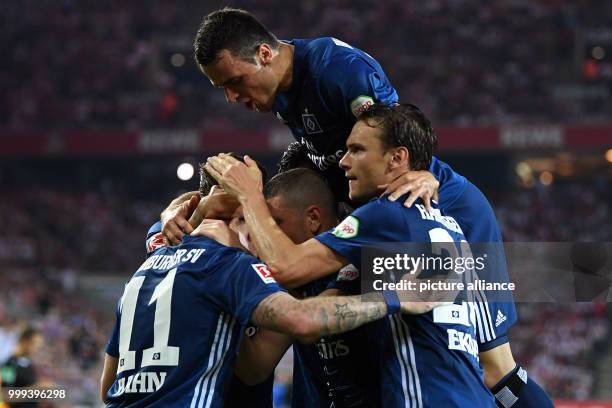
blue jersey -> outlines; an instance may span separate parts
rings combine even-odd
[[[225,408],[239,408],[248,405],[253,408],[272,408],[272,398],[273,374],[263,383],[252,386],[247,386],[233,373],[227,393],[228,396],[225,402]],[[145,243],[146,253],[147,257],[161,247],[165,246],[162,233],[162,225],[159,220],[151,226],[148,230]],[[246,336],[254,335],[257,329],[253,326],[249,326],[245,331]]]
[[[358,115],[373,104],[379,102],[391,104],[398,102],[398,96],[378,62],[366,53],[335,38],[325,37],[309,40],[296,39],[289,42],[294,48],[292,85],[290,90],[278,92],[272,108],[276,117],[289,127],[295,139],[307,147],[309,158],[324,173],[326,180],[341,189],[336,196],[343,201],[348,194],[348,185],[338,164],[346,149],[345,144]]]
[[[119,302],[115,327],[106,350],[109,355],[118,358],[117,378],[108,392],[109,407],[142,407],[147,406],[172,407],[199,406],[220,407],[224,406],[224,393],[232,373],[236,354],[246,325],[255,307],[266,297],[281,290],[271,277],[269,270],[255,258],[236,249],[223,246],[207,238],[186,236],[179,246],[160,248],[150,255],[126,285],[123,296]]]
[[[292,408],[332,407],[337,408],[351,407],[356,408],[373,408],[381,406],[377,377],[377,367],[369,363],[368,355],[369,345],[363,340],[367,334],[365,326],[348,332],[322,338],[313,344],[293,343],[294,360]],[[337,288],[336,279],[353,282],[358,280],[358,273],[353,265],[349,265],[336,274],[322,278],[296,289],[304,298],[317,296],[328,288]]]
[[[348,201],[348,184],[338,163],[346,150],[345,144],[358,115],[375,103],[393,104],[398,102],[398,95],[378,62],[366,53],[335,38],[324,37],[310,40],[293,40],[288,43],[294,45],[293,75],[291,90],[278,92],[272,110],[277,117],[289,127],[295,139],[307,147],[309,157],[320,170],[339,201]],[[441,209],[457,220],[463,229],[468,242],[501,242],[501,233],[490,204],[477,188],[445,163],[433,156],[430,171],[440,183],[439,196]],[[506,336],[507,330],[516,320],[516,310],[511,298],[503,302],[491,302],[480,305],[483,325],[479,329],[479,342],[484,351],[507,341]],[[504,265],[505,281],[509,280]]]
[[[365,326],[368,332],[367,342],[370,349],[369,358],[378,362],[380,392],[383,407],[495,407],[494,398],[483,383],[483,373],[478,360],[478,345],[476,339],[476,308],[472,302],[462,302],[438,307],[428,313],[420,315],[393,315]],[[362,246],[394,242],[415,242],[420,243],[435,242],[459,242],[465,239],[458,224],[449,217],[444,218],[438,209],[434,210],[439,217],[429,217],[415,205],[410,208],[404,208],[400,200],[394,203],[383,197],[371,201],[358,209],[334,230],[319,235],[317,239],[343,256],[360,268]],[[351,227],[351,234],[335,233],[343,230],[344,224]]]

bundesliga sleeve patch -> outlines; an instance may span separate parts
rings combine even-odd
[[[273,279],[272,273],[267,266],[268,265],[262,264],[253,264],[251,265],[257,274],[262,280],[265,284],[277,283],[276,282],[274,278]]]
[[[345,220],[341,222],[338,226],[333,229],[333,234],[339,238],[348,239],[357,236],[359,227],[359,220],[353,216],[348,216]]]
[[[351,111],[356,118],[362,113],[367,110],[373,105],[374,105],[374,101],[372,97],[364,95],[360,95],[351,102],[350,107]]]

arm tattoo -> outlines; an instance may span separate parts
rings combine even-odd
[[[387,308],[384,302],[378,299],[374,301],[362,301],[359,296],[345,297],[322,297],[312,298],[300,301],[285,293],[277,293],[267,297],[256,307],[252,317],[253,322],[265,328],[282,332],[289,332],[291,323],[300,322],[308,327],[308,332],[315,336],[326,336],[352,330],[364,324],[386,316]]]

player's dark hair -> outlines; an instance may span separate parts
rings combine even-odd
[[[202,196],[207,196],[212,188],[214,186],[219,184],[208,172],[205,167],[206,162],[200,162],[199,165],[200,183],[199,187],[199,191]],[[255,160],[258,167],[262,173],[262,182],[265,184],[268,178],[268,174],[266,169],[264,165],[259,161]],[[244,163],[244,156],[237,154],[233,152],[230,152],[229,155]]]
[[[308,168],[313,170],[317,170],[317,168],[307,155],[307,147],[296,140],[289,145],[283,154],[277,167],[277,174],[296,168]]]
[[[223,48],[229,50],[231,54],[251,63],[255,63],[254,55],[260,45],[264,43],[269,45],[274,50],[278,49],[279,42],[275,35],[252,15],[244,10],[226,7],[215,11],[205,16],[198,30],[194,43],[194,55],[197,63],[203,67],[216,61]]]
[[[40,332],[37,328],[30,326],[26,326],[23,330],[20,335],[18,341],[19,343],[23,343],[32,340],[36,335],[40,334]]]
[[[331,190],[320,175],[312,169],[302,168],[296,168],[278,174],[271,178],[269,182],[264,185],[263,193],[266,198],[270,198],[281,196],[291,208],[298,210],[302,210],[310,205],[316,205],[331,216],[337,218],[337,208],[335,198]]]
[[[427,170],[431,163],[433,152],[437,147],[437,137],[429,119],[416,106],[409,104],[394,105],[376,104],[359,116],[357,120],[365,122],[369,126],[381,129],[383,146],[385,150],[402,146],[407,148],[409,152],[409,162],[411,170]]]

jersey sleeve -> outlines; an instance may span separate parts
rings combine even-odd
[[[397,103],[398,99],[397,93],[377,62],[361,52],[338,40],[334,39],[337,45],[347,49],[333,57],[320,71],[319,82],[320,91],[324,101],[328,104],[328,108],[343,117],[356,117],[375,103],[383,102],[389,104]]]
[[[118,359],[119,355],[118,344],[120,320],[121,318],[120,305],[121,301],[120,299],[117,305],[116,316],[115,322],[113,330],[106,347],[105,352],[109,355]]]
[[[320,242],[337,252],[344,257],[359,270],[361,270],[361,250],[364,245],[373,245],[391,242],[406,242],[410,240],[409,229],[400,212],[404,208],[401,204],[388,201],[387,198],[381,198],[370,202],[359,208],[341,222],[338,226],[315,237]]]
[[[255,308],[262,300],[271,295],[278,292],[284,291],[276,282],[272,276],[271,272],[265,264],[255,258],[245,254],[240,254],[235,260],[222,271],[216,275],[214,281],[215,289],[212,294],[218,298],[216,300],[222,302],[224,307],[244,325],[248,324]]]

